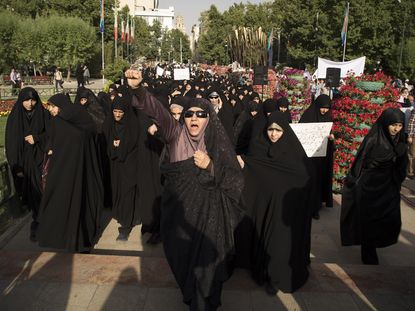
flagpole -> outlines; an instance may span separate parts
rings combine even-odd
[[[104,0],[101,0],[101,17],[100,26],[101,36],[102,54],[102,80],[103,86],[104,88],[105,80],[104,74],[105,64],[105,60],[104,42]]]
[[[345,36],[344,46],[343,51],[343,55],[342,62],[344,62],[345,61],[345,57],[347,42],[348,26],[348,22],[349,18],[347,17],[346,31]],[[349,1],[347,4],[347,14],[349,14]]]
[[[114,27],[114,34],[115,52],[115,61],[118,57],[118,14],[117,9],[118,8],[114,7],[115,15],[114,20],[115,18]]]

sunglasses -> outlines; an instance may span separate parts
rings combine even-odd
[[[188,110],[184,113],[184,117],[186,118],[189,118],[194,117],[192,116],[196,114],[196,117],[201,118],[207,118],[208,116],[208,112],[206,111],[197,111]]]
[[[218,96],[211,96],[208,98],[213,99],[217,99],[220,97]]]

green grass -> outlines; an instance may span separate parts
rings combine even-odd
[[[7,117],[0,117],[0,163],[4,161],[5,159],[5,130],[7,119]]]

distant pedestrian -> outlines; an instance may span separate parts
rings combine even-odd
[[[89,81],[90,77],[90,73],[88,67],[85,65],[83,68],[83,73],[84,83],[89,85],[90,83]]]
[[[84,77],[83,68],[79,63],[76,69],[75,74],[77,81],[77,87],[83,87],[84,85]]]
[[[63,89],[63,83],[64,83],[63,79],[62,72],[61,72],[59,67],[58,66],[55,70],[54,76],[56,92],[59,92],[59,87]]]
[[[19,82],[18,78],[17,71],[13,68],[10,74],[10,80],[12,87],[12,95],[17,95],[18,90],[19,86]]]

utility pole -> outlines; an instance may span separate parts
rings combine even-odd
[[[183,63],[182,52],[182,38],[180,38],[180,63],[182,64]]]

